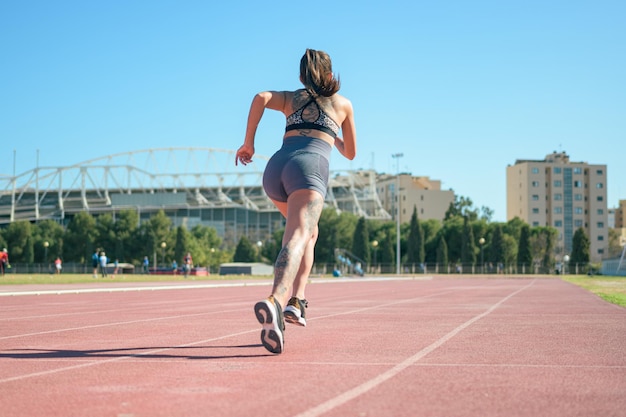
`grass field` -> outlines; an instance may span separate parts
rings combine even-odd
[[[626,307],[626,277],[588,276],[565,276],[561,279],[579,286],[599,296],[605,300],[614,304]]]
[[[148,275],[134,274],[110,276],[106,278],[99,277],[95,280],[91,274],[62,274],[58,275],[44,274],[8,274],[0,279],[0,285],[57,284],[69,284],[103,282],[171,282],[191,280],[200,281],[222,281],[246,279],[267,279],[272,277],[266,276],[217,275],[201,276],[190,276],[186,279],[181,275]],[[561,277],[563,280],[579,286],[614,304],[626,307],[626,277],[586,276],[569,275]]]
[[[156,275],[126,274],[110,275],[106,278],[102,278],[99,274],[95,280],[91,274],[8,274],[0,278],[0,286],[5,285],[54,284],[69,284],[114,282],[171,282],[195,280],[196,281],[218,281],[239,280],[244,277],[240,275],[221,275],[197,276],[191,275],[187,278],[182,275]],[[267,279],[271,277],[265,276],[245,276],[246,279],[263,278]]]

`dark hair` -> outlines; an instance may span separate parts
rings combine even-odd
[[[325,52],[311,49],[307,49],[300,62],[300,73],[301,79],[305,87],[318,95],[329,97],[339,91],[340,87],[340,80],[333,75],[332,70],[332,64],[329,55]]]

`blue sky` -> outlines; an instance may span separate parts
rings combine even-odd
[[[626,24],[626,2],[620,0],[568,1],[364,1],[254,1],[224,2],[202,1],[26,1],[0,3],[0,176],[35,168],[39,151],[39,166],[67,165],[120,152],[175,146],[235,149],[242,143],[249,104],[256,91],[298,89],[298,62],[306,47],[328,51],[342,82],[341,93],[353,101],[358,135],[358,157],[350,163],[334,151],[330,168],[343,169],[373,168],[380,172],[396,172],[396,164],[390,155],[401,152],[400,170],[441,180],[444,188],[472,199],[476,207],[487,206],[495,211],[494,221],[506,221],[506,167],[519,159],[540,159],[553,151],[566,151],[572,160],[608,165],[608,207],[616,207],[619,199],[626,199]],[[285,118],[277,112],[267,112],[257,134],[257,154],[270,156],[280,144]]]

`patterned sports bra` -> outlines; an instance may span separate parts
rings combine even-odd
[[[304,105],[287,117],[286,122],[286,132],[288,131],[300,129],[312,129],[322,131],[336,138],[340,129],[338,124],[321,108],[312,94],[307,90],[306,90],[310,97],[310,98]],[[314,122],[308,122],[303,119],[302,116],[304,109],[313,103],[317,108],[319,116]]]

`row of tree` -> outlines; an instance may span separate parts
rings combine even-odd
[[[214,228],[200,225],[188,230],[183,226],[173,227],[170,219],[161,211],[140,224],[138,213],[132,209],[116,213],[115,218],[109,213],[93,216],[88,213],[79,213],[64,227],[50,219],[35,223],[15,222],[0,230],[0,246],[10,248],[11,262],[44,263],[59,255],[64,261],[88,264],[93,250],[106,250],[108,258],[139,265],[144,256],[155,257],[159,263],[170,264],[172,260],[181,261],[187,251],[192,253],[195,264],[217,268],[222,262],[237,261],[261,261],[272,263],[281,248],[283,230],[277,231],[260,245],[253,245],[245,235],[240,238],[236,247],[226,247]],[[410,223],[401,225],[401,262],[403,266],[438,265],[521,266],[539,272],[554,271],[555,263],[565,255],[556,252],[557,230],[551,227],[532,227],[518,218],[502,223],[490,222],[484,210],[481,217],[468,198],[460,198],[451,203],[443,221],[435,220],[420,221],[415,208]],[[369,220],[345,212],[339,213],[330,207],[323,211],[319,224],[319,238],[315,250],[315,261],[319,264],[332,265],[336,263],[335,252],[337,248],[348,250],[369,266],[387,266],[391,271],[396,262],[396,222]],[[589,240],[582,228],[575,232],[570,264],[585,264],[589,263]]]

